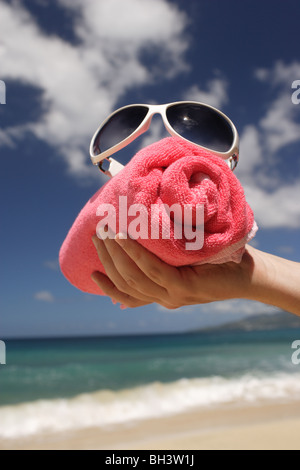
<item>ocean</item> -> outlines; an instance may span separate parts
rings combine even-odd
[[[291,346],[294,340],[300,340],[300,329],[285,330],[253,332],[206,332],[183,334],[86,338],[15,340],[6,340],[6,365],[0,365],[0,438],[13,438],[51,431],[68,431],[82,429],[93,426],[103,427],[153,417],[159,417],[190,410],[194,407],[210,407],[247,404],[254,406],[265,401],[288,402],[300,399],[300,365],[294,365],[292,361],[293,350]]]

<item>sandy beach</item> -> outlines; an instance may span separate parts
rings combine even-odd
[[[83,430],[65,433],[47,434],[14,440],[0,440],[0,450],[51,450],[62,449],[86,450],[90,449],[121,450],[211,450],[231,449],[238,450],[300,450],[300,402],[289,404],[265,404],[257,406],[240,407],[232,405],[216,409],[196,409],[190,412],[161,418],[133,422],[121,425],[102,428],[91,428]]]

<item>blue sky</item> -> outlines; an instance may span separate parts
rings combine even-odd
[[[292,103],[292,82],[300,79],[299,26],[300,5],[298,1],[237,1],[98,0],[58,0],[54,1],[28,0],[24,1],[1,1],[0,6],[0,79],[6,83],[6,104],[0,105],[1,205],[1,285],[0,337],[24,337],[181,331],[273,309],[255,302],[237,300],[202,306],[184,307],[176,311],[168,311],[156,305],[122,311],[108,299],[82,293],[69,284],[60,273],[57,260],[59,249],[77,213],[103,182],[88,156],[89,140],[102,120],[117,107],[135,102],[163,103],[185,99],[202,101],[221,108],[235,123],[241,138],[240,161],[236,174],[242,183],[259,226],[259,231],[254,242],[258,248],[300,262],[300,105]],[[137,149],[164,136],[164,130],[159,119],[155,119],[149,131],[137,144],[123,151],[120,158],[129,158]]]

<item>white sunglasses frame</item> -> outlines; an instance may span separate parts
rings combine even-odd
[[[160,105],[142,104],[133,104],[122,107],[110,114],[101,124],[92,137],[90,145],[90,157],[93,164],[99,166],[100,171],[110,177],[114,176],[125,167],[116,160],[109,157],[128,145],[149,129],[152,119],[155,114],[160,114],[166,129],[172,136],[176,136],[210,152],[226,161],[230,169],[234,170],[237,165],[239,158],[239,138],[237,130],[232,121],[221,111],[214,107],[204,103],[193,101],[179,101]],[[206,107],[216,112],[228,122],[233,132],[233,142],[231,148],[226,152],[219,152],[197,144],[184,138],[173,129],[169,123],[166,114],[167,108],[179,104],[194,104]],[[95,142],[101,130],[110,119],[116,114],[125,109],[136,106],[147,107],[148,111],[144,119],[134,132],[114,146],[98,154],[94,153]],[[106,159],[109,161],[109,168],[105,171],[101,166],[101,162]]]

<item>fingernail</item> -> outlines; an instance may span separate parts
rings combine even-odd
[[[123,233],[122,232],[118,233],[115,237],[115,241],[121,245],[125,242],[123,241],[126,240],[128,238],[126,233]]]
[[[92,273],[91,278],[93,281],[93,282],[97,282],[97,272],[93,272],[95,273]]]
[[[107,225],[105,226],[97,226],[97,230],[96,231],[98,238],[102,239],[103,240],[109,237],[110,232],[109,231]]]

